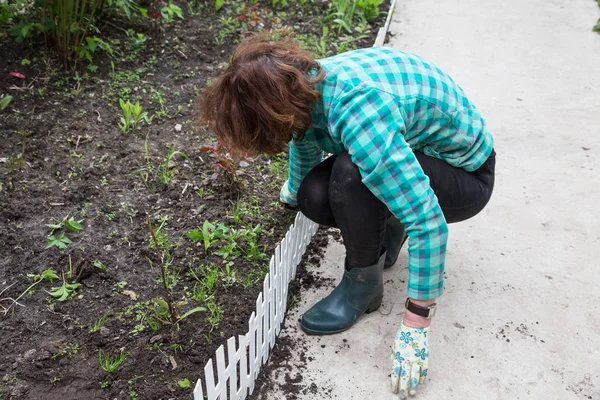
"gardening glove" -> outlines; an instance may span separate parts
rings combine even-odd
[[[292,207],[296,207],[297,203],[296,194],[292,194],[289,189],[289,180],[286,180],[286,181],[283,185],[280,192],[280,202],[284,204]]]
[[[428,355],[429,357],[427,337],[429,328],[411,328],[402,324],[397,332],[394,343],[392,347],[392,369],[391,380],[393,393],[399,393],[402,399],[415,395],[419,384],[424,384],[427,376],[428,368]]]

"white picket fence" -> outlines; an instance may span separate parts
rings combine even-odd
[[[197,381],[194,391],[194,400],[243,400],[253,392],[255,383],[261,368],[267,360],[274,345],[286,312],[288,288],[290,282],[295,276],[297,267],[312,237],[318,229],[318,225],[298,213],[293,224],[277,247],[270,263],[269,272],[263,281],[263,289],[256,301],[256,311],[250,316],[248,333],[238,336],[237,345],[235,336],[227,340],[227,355],[222,344],[216,351],[216,362],[217,376],[215,380],[213,359],[209,360],[204,369],[204,388],[201,379]]]

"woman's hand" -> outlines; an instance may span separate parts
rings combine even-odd
[[[429,353],[427,337],[431,320],[415,314],[406,309],[403,322],[397,333],[392,349],[392,371],[391,380],[393,393],[400,393],[401,398],[415,395],[418,385],[425,383],[428,370],[428,361]],[[435,299],[425,300],[410,299],[412,303],[426,307],[435,303]]]
[[[289,190],[288,180],[286,180],[282,187],[280,191],[280,202],[284,204],[285,205],[292,207],[296,207],[297,205],[296,195],[291,193]]]
[[[392,348],[392,369],[391,380],[393,393],[399,393],[402,399],[415,395],[419,385],[425,383],[428,370],[428,358],[429,354],[427,337],[429,329],[428,327],[418,328],[407,327],[403,322],[401,326],[398,330]]]

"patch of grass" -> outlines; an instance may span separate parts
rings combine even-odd
[[[101,369],[102,369],[109,374],[117,370],[120,365],[124,362],[128,354],[122,350],[114,356],[109,355],[111,354],[104,353],[104,351],[100,349],[98,352],[98,361]]]

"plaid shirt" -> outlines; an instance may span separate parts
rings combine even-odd
[[[282,201],[295,204],[296,193],[304,177],[322,159],[324,152],[338,154],[347,150],[360,171],[364,183],[375,196],[385,203],[391,212],[405,225],[409,240],[409,257],[408,296],[417,299],[433,299],[442,294],[448,228],[437,198],[413,152],[417,150],[467,171],[474,171],[485,162],[493,149],[493,139],[481,114],[467,98],[462,90],[448,75],[433,65],[414,55],[390,48],[381,47],[356,50],[320,60],[319,63],[326,72],[326,79],[316,87],[322,94],[322,100],[315,104],[312,114],[312,126],[302,141],[295,141],[290,144],[290,168],[287,189],[282,191]]]

